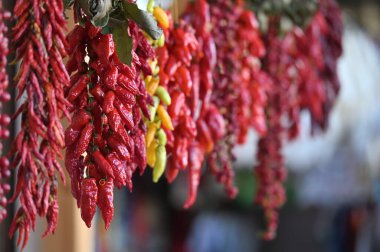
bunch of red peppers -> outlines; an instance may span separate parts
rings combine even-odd
[[[15,24],[11,32],[13,45],[20,68],[14,79],[18,93],[17,99],[21,104],[14,117],[21,119],[21,129],[15,139],[9,156],[0,158],[0,221],[5,217],[8,200],[4,195],[11,190],[6,181],[14,170],[17,175],[15,191],[10,201],[19,199],[21,204],[10,229],[10,236],[19,230],[18,244],[25,246],[31,229],[34,229],[37,215],[46,218],[48,227],[44,235],[55,232],[58,214],[58,176],[65,180],[59,160],[63,155],[62,150],[66,147],[65,166],[70,177],[71,191],[81,211],[82,218],[89,228],[98,206],[108,230],[114,215],[113,200],[114,187],[133,189],[132,175],[138,170],[142,176],[148,163],[153,169],[153,178],[156,183],[166,169],[167,182],[173,183],[180,171],[187,171],[189,192],[184,207],[189,208],[195,203],[203,167],[207,165],[217,181],[224,185],[227,195],[232,198],[238,193],[234,185],[234,146],[245,143],[249,129],[254,129],[260,137],[257,156],[258,164],[253,170],[259,184],[255,201],[264,209],[267,226],[264,239],[274,239],[278,223],[278,210],[284,204],[286,196],[283,185],[287,176],[282,149],[284,140],[297,138],[300,126],[300,111],[305,110],[310,112],[314,128],[327,129],[329,115],[339,92],[339,82],[337,76],[337,61],[341,53],[342,22],[340,10],[334,0],[319,0],[318,10],[305,29],[296,26],[282,37],[280,28],[281,16],[269,16],[267,33],[262,33],[254,13],[245,8],[245,1],[213,0],[197,0],[189,4],[177,24],[172,21],[171,14],[154,5],[154,1],[149,1],[148,8],[163,31],[163,36],[155,42],[133,21],[128,19],[123,31],[131,40],[131,65],[123,63],[124,55],[119,55],[115,37],[96,25],[88,12],[78,7],[81,1],[74,1],[75,27],[66,37],[63,1],[57,0],[17,0],[14,8]],[[8,12],[0,11],[0,102],[8,102],[11,97],[7,92],[8,80],[5,69],[8,50],[4,20],[10,17]],[[7,127],[11,121],[8,115],[0,115],[0,139],[10,137]],[[64,132],[61,121],[68,118],[69,124]],[[62,60],[67,56],[66,66]]]
[[[7,90],[9,83],[8,77],[6,72],[7,62],[7,56],[9,52],[8,45],[8,40],[6,36],[8,29],[5,23],[10,17],[10,13],[3,10],[2,3],[0,0],[0,102],[0,112],[3,108],[3,104],[9,101],[11,97]],[[8,201],[5,194],[11,190],[9,183],[6,181],[11,177],[11,172],[9,168],[10,163],[6,156],[1,156],[0,159],[0,222],[7,217],[7,212],[6,207]],[[1,113],[0,116],[0,139],[4,140],[9,138],[10,133],[7,127],[10,123],[11,119],[7,114]],[[0,143],[0,153],[3,154],[3,143]]]
[[[19,233],[19,244],[23,238],[23,248],[27,242],[30,230],[35,228],[37,215],[46,218],[48,225],[45,235],[49,233],[54,233],[57,223],[58,212],[57,191],[57,175],[64,179],[63,171],[58,161],[63,155],[64,139],[63,128],[61,122],[62,118],[68,116],[67,108],[68,103],[64,96],[64,87],[68,86],[70,78],[62,59],[67,55],[65,34],[66,20],[63,14],[63,3],[59,0],[18,0],[15,5],[13,13],[17,22],[12,29],[12,44],[16,54],[16,61],[20,63],[20,67],[14,79],[18,93],[17,98],[21,104],[14,117],[19,117],[21,121],[21,129],[13,142],[10,154],[12,158],[11,167],[18,174],[14,194],[10,201],[19,198],[21,205],[17,212],[9,232],[11,237],[17,229]]]
[[[101,33],[101,29],[93,25],[88,21],[85,27],[78,25],[68,34],[69,52],[70,56],[67,66],[71,79],[70,87],[66,91],[66,99],[73,104],[70,111],[73,115],[72,120],[65,133],[65,142],[67,146],[65,164],[71,179],[71,191],[81,209],[82,218],[89,228],[97,207],[100,208],[107,230],[112,220],[114,211],[113,206],[113,194],[114,186],[120,188],[126,185],[132,191],[132,175],[138,167],[142,175],[147,164],[146,157],[145,136],[146,128],[142,117],[150,117],[149,105],[153,105],[153,100],[146,90],[143,76],[152,74],[147,60],[154,58],[154,52],[147,39],[134,22],[130,21],[128,29],[124,31],[129,33],[133,39],[133,60],[131,66],[123,64],[118,57],[112,35]]]

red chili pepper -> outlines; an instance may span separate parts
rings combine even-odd
[[[170,106],[168,108],[168,112],[172,119],[173,118],[177,118],[180,112],[185,104],[186,100],[184,93],[178,91],[174,91],[171,95],[172,102]]]
[[[83,75],[72,87],[69,91],[68,96],[68,101],[72,102],[79,97],[79,96],[86,88],[89,82],[89,78],[87,75]]]
[[[185,209],[189,208],[195,203],[197,195],[197,192],[200,180],[202,164],[203,164],[204,152],[200,144],[199,144],[195,142],[190,146],[189,151],[189,169],[188,174],[189,182],[189,188],[188,197],[184,205]]]
[[[72,145],[72,144],[76,143],[80,136],[81,132],[81,130],[75,130],[71,127],[70,127],[66,129],[65,134],[65,143],[67,147]]]
[[[106,156],[109,162],[113,168],[113,172],[115,176],[114,182],[116,186],[120,189],[127,184],[127,176],[125,168],[125,166],[119,158],[117,154],[114,152],[111,153]]]
[[[93,135],[94,130],[94,126],[90,123],[88,123],[84,129],[82,131],[80,137],[78,141],[77,148],[77,155],[82,155],[87,149],[89,145]]]
[[[81,210],[81,216],[89,229],[90,229],[92,220],[96,212],[96,205],[100,196],[100,189],[98,193],[98,187],[95,179],[91,178],[87,179],[82,180],[82,186],[80,206]]]
[[[121,127],[122,120],[120,116],[120,115],[116,109],[111,110],[107,115],[107,119],[108,117],[109,124],[111,128],[114,132],[118,132],[120,127]]]
[[[114,215],[113,196],[114,184],[113,179],[108,179],[107,181],[102,179],[99,183],[99,192],[98,199],[97,203],[99,208],[101,211],[103,219],[105,223],[105,229],[108,230],[112,221]]]
[[[130,78],[125,75],[119,73],[117,81],[119,85],[125,89],[132,94],[135,95],[139,94],[140,92],[138,88],[138,86],[134,80]]]
[[[113,54],[114,54],[115,49],[113,40],[111,35],[107,34],[94,39],[90,42],[91,47],[98,56],[100,60],[101,60],[103,64],[107,64],[109,61],[109,57]]]
[[[125,106],[129,106],[131,107],[135,105],[136,103],[136,99],[134,95],[129,92],[125,89],[120,87],[118,87],[115,89],[115,93],[117,97],[118,97],[123,104]]]
[[[180,66],[176,72],[175,74],[175,78],[182,92],[184,92],[186,96],[189,96],[191,91],[192,85],[192,81],[190,73],[188,69],[184,66]]]
[[[110,148],[116,152],[118,156],[121,160],[125,160],[129,161],[131,157],[129,152],[126,146],[119,142],[117,138],[114,136],[109,136],[107,140],[107,142]]]
[[[97,150],[93,152],[92,156],[97,166],[100,170],[102,172],[107,176],[113,179],[114,177],[113,170],[111,165],[99,150]]]
[[[101,80],[103,84],[104,85],[108,88],[112,90],[115,90],[117,86],[117,82],[119,73],[117,67],[113,66],[110,66],[101,76]]]
[[[114,109],[115,93],[112,91],[108,91],[104,98],[103,107],[103,109],[104,113],[108,114],[109,113]]]
[[[114,104],[118,111],[121,118],[125,124],[128,130],[133,130],[135,125],[134,126],[133,116],[131,110],[129,110],[121,103],[119,99],[115,99]]]
[[[71,125],[69,126],[75,130],[80,130],[91,120],[91,116],[88,112],[83,109],[77,111],[74,115],[72,119]]]

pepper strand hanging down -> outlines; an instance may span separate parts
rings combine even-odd
[[[207,35],[209,39],[202,42],[203,38],[198,39],[194,30],[183,20],[178,23],[175,27],[173,26],[170,13],[162,13],[159,17],[156,11],[155,15],[158,20],[167,20],[161,16],[168,16],[168,27],[162,26],[165,36],[165,45],[156,49],[158,60],[158,64],[161,70],[159,73],[161,86],[165,87],[168,91],[171,98],[171,103],[167,108],[168,114],[172,120],[174,131],[166,131],[167,141],[168,162],[166,176],[169,183],[173,182],[181,170],[187,170],[189,180],[188,185],[188,197],[184,205],[185,209],[190,207],[196,202],[197,192],[201,177],[201,171],[204,161],[205,156],[213,150],[214,143],[219,140],[224,133],[225,126],[219,111],[214,104],[209,102],[212,85],[208,85],[202,88],[208,94],[204,97],[200,98],[201,79],[200,64],[203,60],[203,73],[206,77],[211,75],[211,70],[215,64],[213,60],[215,57],[215,50],[207,51],[214,47],[212,39]]]
[[[290,82],[287,77],[286,66],[286,62],[288,62],[288,56],[284,53],[282,40],[278,38],[279,19],[275,17],[270,20],[268,33],[266,38],[267,50],[267,54],[264,63],[264,67],[270,75],[262,79],[268,87],[268,103],[266,108],[267,134],[261,137],[258,144],[258,150],[257,157],[259,164],[254,168],[254,172],[257,178],[258,186],[255,202],[262,206],[267,223],[267,228],[262,237],[267,240],[271,240],[275,237],[278,225],[278,209],[285,203],[285,191],[282,184],[286,179],[286,171],[284,161],[282,154],[282,142],[286,134],[286,128],[282,124],[282,119],[286,114],[290,106],[289,105],[288,93]]]
[[[245,141],[248,129],[252,124],[260,134],[265,133],[265,128],[263,108],[265,103],[263,92],[264,88],[255,80],[260,67],[258,58],[263,56],[265,50],[258,31],[258,24],[253,13],[244,10],[244,3],[240,1],[236,3],[222,0],[210,2],[210,7],[205,0],[197,0],[193,7],[189,7],[189,13],[194,13],[191,21],[196,28],[199,37],[205,36],[209,28],[216,43],[205,52],[209,55],[212,50],[217,51],[217,58],[212,60],[218,63],[212,75],[202,79],[202,86],[214,85],[210,98],[221,111],[227,127],[227,131],[222,140],[217,143],[213,152],[208,159],[208,163],[217,180],[225,185],[226,192],[232,199],[238,192],[233,184],[234,174],[232,164],[234,159],[233,150],[234,146]],[[200,69],[205,69],[203,64]],[[206,42],[210,39],[206,38]]]
[[[71,76],[71,87],[67,89],[67,99],[73,103],[73,119],[65,134],[65,140],[67,148],[65,163],[68,172],[71,178],[71,191],[81,209],[82,218],[89,228],[96,210],[96,205],[100,208],[107,230],[113,218],[113,187],[128,186],[132,191],[132,175],[138,167],[141,175],[144,171],[146,166],[145,126],[143,116],[150,118],[148,105],[152,105],[153,101],[145,87],[143,76],[153,75],[148,61],[154,58],[154,51],[147,40],[134,22],[130,21],[128,27],[124,32],[130,34],[133,39],[133,46],[132,51],[133,59],[131,67],[121,63],[115,49],[115,45],[111,34],[102,34],[99,29],[87,21],[85,28],[78,24],[68,36],[68,40],[70,47],[70,58],[66,66]]]
[[[56,227],[58,214],[57,195],[57,171],[64,181],[64,175],[58,160],[62,155],[62,150],[64,146],[64,136],[60,117],[68,117],[68,112],[66,108],[68,104],[64,97],[63,87],[69,85],[69,76],[65,68],[62,58],[66,56],[64,30],[66,26],[66,21],[63,14],[63,3],[59,0],[51,0],[47,1],[41,0],[18,0],[15,5],[13,13],[17,22],[12,30],[13,46],[16,51],[16,61],[20,61],[20,67],[15,79],[18,92],[17,100],[21,98],[22,104],[16,113],[14,118],[21,116],[21,129],[12,145],[11,155],[12,159],[11,167],[17,171],[17,179],[15,191],[11,201],[20,198],[21,206],[17,212],[9,233],[11,237],[19,229],[19,243],[24,240],[23,247],[26,245],[30,230],[35,228],[36,216],[46,217],[48,225],[45,235],[49,233],[54,233]]]
[[[153,170],[153,180],[156,184],[165,172],[167,161],[167,152],[166,148],[167,142],[167,135],[165,131],[172,131],[174,126],[165,106],[171,106],[171,98],[166,88],[160,85],[160,71],[162,71],[158,65],[158,61],[156,60],[150,63],[152,71],[152,75],[145,78],[146,86],[148,93],[153,97],[154,105],[149,107],[150,111],[150,118],[144,118],[147,128],[146,139],[147,163]],[[159,26],[163,29],[167,29],[171,26],[168,15],[166,13],[161,7],[155,7],[155,0],[149,0],[147,7],[148,12],[152,13],[157,21]],[[164,46],[165,40],[165,36],[163,33],[159,40],[155,41],[149,37],[152,45],[156,48]]]
[[[299,91],[300,95],[300,103],[301,109],[305,109],[310,111],[312,123],[312,130],[319,129],[326,130],[328,126],[329,116],[339,93],[340,87],[337,72],[337,62],[342,53],[342,40],[343,26],[341,12],[337,3],[333,0],[320,0],[318,3],[318,10],[306,28],[304,32],[299,31],[295,33],[295,45],[292,51],[299,62],[296,66],[300,77]]]
[[[10,100],[10,95],[7,90],[9,83],[8,76],[6,71],[7,61],[7,56],[9,51],[8,46],[8,40],[6,34],[8,30],[5,21],[10,18],[10,13],[3,10],[2,1],[0,1],[0,113],[3,108],[4,104]],[[8,201],[6,195],[10,190],[10,186],[7,182],[11,175],[11,171],[9,168],[10,163],[7,157],[1,155],[0,160],[0,223],[6,218],[7,214],[6,208]],[[1,112],[0,117],[0,139],[8,139],[10,134],[7,128],[11,120],[9,116]],[[0,153],[3,154],[3,145],[4,144],[0,143]]]

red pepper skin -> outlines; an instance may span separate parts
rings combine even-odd
[[[109,113],[114,109],[115,93],[112,91],[108,91],[106,95],[105,96],[103,104],[103,109],[104,113],[108,114]]]
[[[133,130],[135,126],[134,124],[133,117],[131,110],[129,110],[121,103],[119,99],[115,99],[114,104],[114,105],[117,109],[117,110],[128,130]]]
[[[81,216],[89,229],[90,229],[92,220],[96,212],[96,205],[98,201],[98,187],[95,179],[93,178],[88,178],[90,179],[86,179],[82,180],[82,187],[80,204],[81,212]]]
[[[189,171],[188,169],[189,188],[188,197],[184,205],[184,208],[187,209],[191,207],[195,202],[197,197],[197,193],[200,180],[201,170],[205,153],[204,152],[201,146],[201,145],[196,142],[195,142],[190,146],[189,151]]]
[[[83,109],[82,109],[75,113],[72,119],[72,121],[70,127],[74,129],[75,130],[80,130],[91,120],[91,116],[88,112]]]
[[[84,129],[83,129],[77,144],[77,155],[82,155],[87,149],[92,138],[92,137],[94,130],[94,126],[90,123],[88,123]]]
[[[115,93],[116,95],[120,100],[123,104],[125,106],[133,107],[136,103],[136,99],[134,95],[126,90],[127,89],[121,88],[119,85],[117,88],[116,86]]]
[[[125,167],[125,163],[123,166],[123,162],[119,159],[118,155],[114,152],[111,153],[106,156],[113,169],[113,172],[115,176],[114,182],[116,186],[120,189],[124,186],[128,185],[127,184],[127,176]]]
[[[105,93],[100,84],[99,83],[95,85],[90,91],[90,93],[94,96],[97,101],[101,103],[103,100],[105,96]]]
[[[111,165],[108,161],[99,150],[96,150],[92,155],[93,158],[95,163],[101,172],[102,172],[107,176],[113,179],[114,178],[113,169]]]
[[[174,181],[177,177],[179,173],[179,169],[175,166],[175,163],[173,158],[172,158],[168,161],[166,169],[166,177],[169,184],[173,183]]]
[[[135,148],[135,156],[137,163],[138,166],[140,170],[140,174],[141,176],[144,172],[147,165],[146,152],[145,136],[144,135],[141,131],[138,131],[133,137],[134,144]]]
[[[171,118],[177,118],[186,102],[186,98],[183,92],[178,91],[174,91],[171,95],[172,103],[168,108],[168,112]]]
[[[193,83],[192,82],[191,76],[189,70],[184,66],[180,66],[182,67],[179,67],[175,74],[175,78],[182,92],[184,92],[186,96],[189,96],[192,88]]]
[[[117,153],[118,157],[122,160],[127,160],[128,162],[131,158],[130,154],[126,146],[119,142],[119,140],[114,136],[109,136],[107,140],[108,146]]]
[[[120,127],[121,127],[122,123],[122,119],[121,119],[120,115],[116,109],[113,109],[112,111],[107,114],[107,119],[108,117],[109,124],[111,128],[114,132],[118,132]]]
[[[81,134],[81,131],[79,130],[74,130],[70,125],[70,127],[66,129],[65,134],[65,144],[67,147],[72,145],[72,144],[76,143],[79,138]]]
[[[202,120],[198,120],[197,122],[197,126],[198,134],[197,138],[202,145],[205,149],[207,153],[209,153],[213,150],[214,146],[214,143],[212,139],[211,133],[208,127],[206,122]]]
[[[179,125],[179,130],[184,137],[191,139],[195,138],[197,134],[197,128],[196,124],[193,119],[189,116],[181,116],[179,119],[180,124]]]
[[[206,116],[206,121],[214,141],[215,142],[219,140],[226,134],[226,130],[225,123],[223,116],[220,114],[218,109],[214,107],[210,107],[210,108]]]
[[[104,72],[101,76],[102,83],[108,88],[112,90],[115,90],[117,86],[118,73],[118,69],[114,66],[112,66]]]
[[[159,47],[156,49],[156,53],[159,67],[160,66],[165,66],[169,58],[169,55],[167,47],[163,46],[165,47]],[[164,71],[159,71],[162,72]]]
[[[180,65],[179,61],[173,56],[169,56],[168,62],[167,63],[165,67],[165,73],[169,76],[173,76],[176,72]]]
[[[113,179],[108,179],[107,181],[102,179],[99,183],[99,192],[97,204],[102,214],[103,219],[105,223],[105,229],[108,230],[112,221],[114,215],[113,196],[114,184]]]
[[[185,169],[188,165],[188,150],[189,144],[188,139],[184,138],[176,138],[174,146],[174,151],[173,155],[179,168],[181,169]]]
[[[89,78],[87,75],[83,75],[71,88],[69,91],[67,98],[68,101],[70,102],[74,102],[79,96],[86,88],[89,82]]]
[[[115,53],[115,46],[112,37],[112,35],[108,34],[107,35],[101,36],[97,38],[92,40],[90,43],[91,47],[97,55],[102,63],[107,65],[109,61],[110,56]]]
[[[134,95],[136,95],[140,93],[138,86],[135,81],[131,79],[125,75],[121,74],[118,75],[117,83],[129,92]]]
[[[67,40],[69,47],[66,49],[68,49],[68,53],[71,54],[78,45],[81,44],[85,37],[85,30],[82,26],[78,25],[76,25],[72,31],[67,35]]]

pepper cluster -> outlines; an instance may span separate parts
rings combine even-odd
[[[245,142],[249,127],[253,126],[261,134],[265,133],[265,125],[263,109],[265,104],[264,87],[261,83],[255,82],[256,78],[260,70],[260,63],[259,58],[265,54],[265,49],[261,39],[258,27],[258,23],[253,13],[245,9],[244,2],[242,1],[233,2],[225,0],[219,0],[217,1],[210,1],[210,23],[211,27],[210,32],[216,43],[217,59],[218,63],[216,69],[212,72],[212,76],[214,84],[211,100],[221,111],[227,127],[227,131],[222,140],[218,142],[213,153],[208,160],[212,171],[216,176],[218,181],[224,184],[227,192],[230,197],[234,197],[237,192],[233,185],[234,172],[233,171],[233,165],[234,157],[233,150],[236,145]]]
[[[329,114],[339,91],[339,82],[336,74],[337,60],[341,54],[342,21],[340,12],[335,2],[330,0],[326,1],[319,1],[319,9],[304,32],[300,27],[296,27],[282,38],[280,36],[280,16],[271,17],[269,23],[269,29],[265,39],[268,53],[263,61],[263,75],[262,83],[267,86],[268,104],[266,108],[266,120],[268,131],[259,141],[257,158],[259,163],[254,169],[259,185],[256,197],[256,202],[263,207],[268,226],[263,238],[268,239],[274,239],[278,223],[278,209],[285,203],[285,192],[282,185],[287,176],[284,160],[281,152],[284,139],[293,139],[298,136],[300,125],[300,110],[310,111],[313,129],[317,127],[323,130],[327,128]]]
[[[64,138],[63,129],[60,118],[68,116],[67,106],[69,102],[65,101],[63,88],[69,85],[69,77],[62,59],[67,55],[65,48],[66,44],[64,32],[66,25],[66,20],[63,14],[63,3],[59,0],[18,0],[15,5],[13,14],[17,22],[12,30],[12,43],[16,53],[16,61],[20,63],[19,71],[14,79],[17,86],[18,94],[17,98],[22,102],[14,117],[20,116],[21,122],[21,130],[15,138],[10,154],[12,158],[11,168],[17,169],[17,180],[14,194],[11,201],[19,198],[21,205],[16,214],[9,233],[11,237],[19,229],[19,244],[23,238],[25,247],[31,227],[34,230],[37,215],[46,218],[48,225],[45,235],[49,233],[54,233],[57,222],[58,211],[57,196],[57,171],[64,181],[64,174],[57,159],[62,158],[62,150],[64,146]]]
[[[145,80],[148,93],[153,97],[154,105],[150,107],[151,118],[146,118],[147,131],[146,135],[147,161],[148,165],[153,168],[153,181],[157,183],[164,173],[165,171],[167,160],[167,152],[166,148],[167,142],[167,133],[173,130],[173,124],[165,106],[171,105],[171,98],[166,88],[160,84],[160,72],[161,70],[157,60],[156,60],[151,63],[152,72],[153,76],[148,76]],[[164,10],[159,7],[155,7],[155,0],[148,1],[148,11],[153,14],[159,25],[164,29],[168,29],[171,24],[168,16]],[[159,40],[155,41],[152,41],[152,45],[157,46],[155,48],[164,46],[165,40],[165,36],[163,33]]]
[[[148,105],[153,105],[153,100],[148,93],[142,76],[152,75],[152,71],[148,61],[154,58],[154,52],[148,41],[134,22],[130,21],[127,31],[133,39],[133,60],[131,66],[121,63],[115,50],[114,42],[111,34],[102,34],[100,28],[94,26],[88,21],[85,27],[78,25],[68,35],[70,58],[67,65],[71,78],[71,87],[67,89],[66,95],[68,100],[73,104],[72,110],[73,116],[71,123],[65,133],[65,140],[67,148],[65,162],[67,170],[71,178],[71,186],[72,194],[77,200],[83,219],[89,228],[97,205],[102,213],[107,230],[113,218],[113,192],[114,186],[120,187],[127,186],[132,191],[132,175],[138,167],[142,175],[146,166],[146,148],[145,139],[146,127],[142,117],[150,118],[150,113]]]
[[[0,112],[3,108],[3,104],[10,100],[10,96],[7,90],[9,83],[8,77],[6,72],[7,60],[7,56],[9,51],[8,46],[8,40],[6,34],[8,30],[5,21],[10,18],[10,13],[3,10],[2,1],[0,1],[0,103]],[[0,159],[0,181],[2,181],[0,184],[0,223],[7,216],[7,212],[6,207],[8,201],[6,197],[6,193],[10,192],[10,186],[5,180],[9,179],[11,175],[11,171],[9,169],[10,164],[8,158],[3,155]],[[10,134],[8,129],[6,127],[10,124],[11,118],[7,115],[2,113],[0,116],[0,139],[8,139]],[[0,143],[0,153],[4,152],[3,151],[3,145],[4,144]]]
[[[341,42],[343,30],[341,12],[336,2],[332,0],[320,0],[318,3],[319,8],[309,24],[304,31],[297,29],[294,36],[296,41],[293,50],[289,50],[289,55],[293,55],[297,62],[296,66],[299,73],[299,87],[300,107],[310,111],[313,129],[318,128],[326,131],[328,124],[329,116],[334,105],[340,89],[340,85],[337,74],[337,62],[342,53],[342,46]]]

